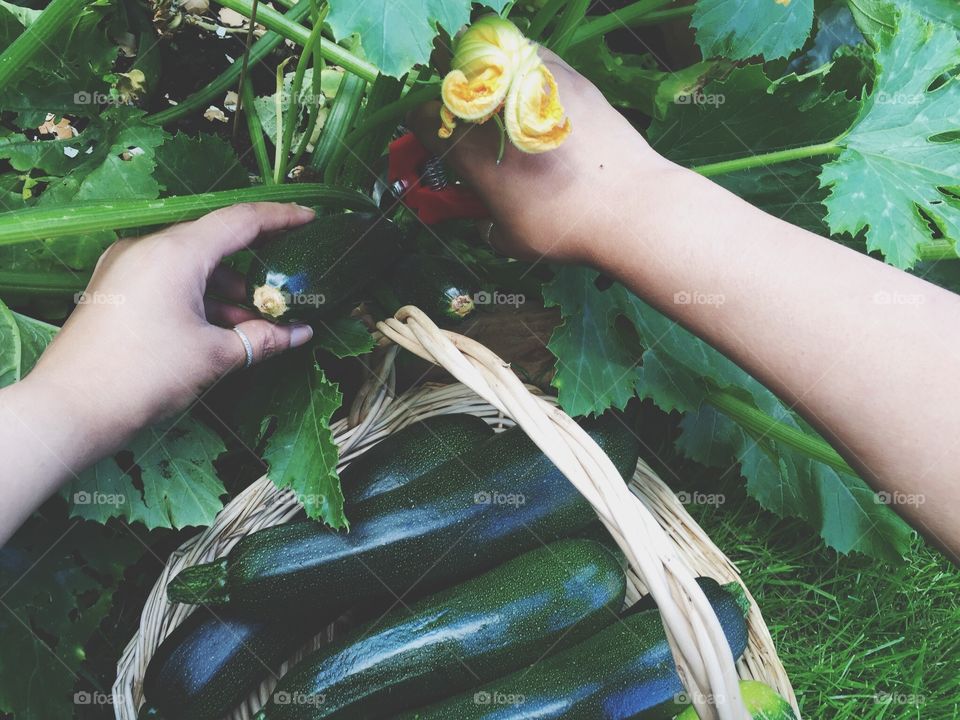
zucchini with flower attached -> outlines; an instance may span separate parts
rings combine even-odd
[[[247,273],[247,298],[263,316],[276,320],[308,320],[329,315],[349,302],[359,299],[363,291],[387,269],[398,255],[401,233],[395,224],[384,216],[373,213],[342,213],[321,216],[257,247]]]
[[[625,578],[620,558],[598,543],[587,540],[564,540],[529,552],[481,576],[430,597],[409,608],[401,608],[360,629],[340,643],[321,648],[303,660],[283,678],[256,720],[377,719],[395,717],[397,712],[421,702],[453,694],[540,659],[593,634],[615,621],[625,593]]]
[[[438,256],[416,255],[403,259],[391,274],[386,291],[378,296],[387,306],[388,313],[392,314],[401,306],[414,304],[440,325],[458,324],[475,312],[475,300],[480,290],[479,280],[462,262]]]
[[[339,533],[311,520],[262,529],[241,539],[226,556],[207,564],[186,568],[168,584],[168,596],[173,602],[226,604],[267,615],[310,604],[333,618],[359,599],[392,598],[410,591],[420,594],[464,580],[548,541],[574,535],[597,518],[583,497],[520,428],[513,428],[481,443],[392,492],[359,504],[352,513],[350,533]],[[638,440],[621,419],[608,415],[584,424],[624,477],[634,472],[639,450]]]

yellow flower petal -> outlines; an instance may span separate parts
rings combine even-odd
[[[441,126],[438,132],[438,136],[443,139],[450,138],[456,126],[456,118],[449,110],[446,106],[441,106],[440,112]]]
[[[498,111],[506,96],[523,52],[531,44],[513,24],[493,14],[482,18],[473,23],[456,41],[450,71],[444,79],[442,87],[443,102],[452,114],[462,119],[474,122],[482,122]]]
[[[558,88],[554,77],[537,55],[534,47],[533,53],[526,58],[524,64],[513,83],[505,103],[505,122],[508,135],[515,146],[526,153],[542,153],[558,147],[570,133],[571,125],[560,102]]]

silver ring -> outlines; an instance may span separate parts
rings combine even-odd
[[[243,330],[236,326],[232,328],[240,339],[244,347],[246,355],[244,366],[244,369],[248,368],[253,364],[254,358],[254,354],[253,347],[249,339]]]

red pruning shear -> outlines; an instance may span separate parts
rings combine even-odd
[[[429,152],[412,133],[407,132],[389,145],[388,157],[387,188],[391,194],[419,217],[425,224],[430,225],[453,219],[480,219],[489,217],[489,211],[477,195],[464,185],[450,182],[440,159]]]

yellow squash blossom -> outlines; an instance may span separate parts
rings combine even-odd
[[[455,43],[452,69],[443,80],[440,137],[447,138],[451,136],[458,118],[469,122],[484,123],[504,108],[507,133],[513,143],[524,152],[541,153],[559,146],[570,132],[570,124],[560,103],[555,79],[537,54],[537,46],[526,38],[512,23],[493,14],[477,20]]]
[[[497,16],[487,16],[476,21],[455,43],[452,65],[442,84],[442,99],[451,114],[466,121],[481,122],[496,113],[506,97],[517,66],[520,54],[529,43],[513,24]]]
[[[506,100],[504,114],[508,137],[517,148],[528,153],[542,153],[558,147],[570,133],[571,125],[560,102],[558,88],[554,77],[537,55],[535,47],[524,62],[512,84]]]

